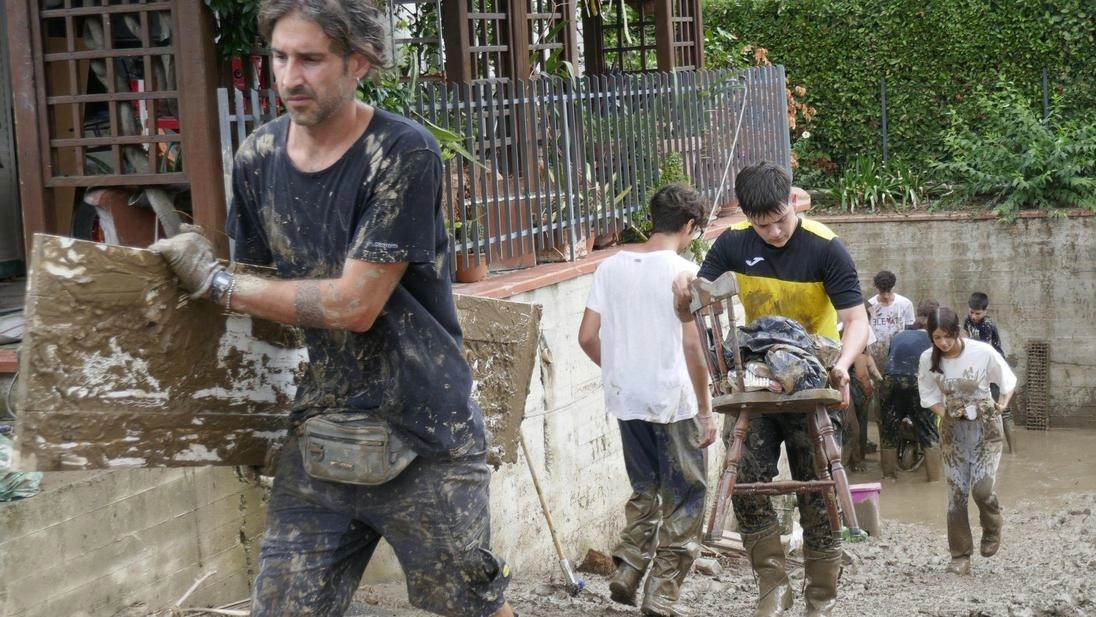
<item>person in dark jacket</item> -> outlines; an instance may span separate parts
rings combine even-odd
[[[897,451],[902,423],[905,418],[910,418],[915,428],[918,440],[924,450],[927,480],[931,482],[940,480],[942,467],[938,432],[933,414],[921,406],[918,390],[918,371],[919,359],[923,352],[931,347],[931,341],[924,327],[929,315],[934,313],[939,306],[935,300],[922,300],[917,308],[914,324],[908,329],[898,333],[892,339],[884,369],[883,384],[881,390],[880,424],[882,445],[880,455],[883,478],[897,478]]]

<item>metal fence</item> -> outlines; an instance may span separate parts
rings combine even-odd
[[[493,267],[518,267],[546,261],[573,260],[585,252],[597,236],[620,230],[642,211],[658,178],[661,163],[671,154],[678,155],[693,185],[717,206],[733,199],[733,178],[739,169],[762,158],[791,167],[784,67],[766,66],[739,72],[714,70],[621,75],[598,75],[575,79],[541,78],[534,80],[463,84],[421,83],[404,114],[451,138],[449,142],[465,153],[446,160],[443,197],[453,239],[452,250],[473,262],[486,259]],[[229,162],[239,139],[271,116],[272,100],[257,92],[235,94],[232,102],[225,90],[219,91],[226,186],[231,188]]]

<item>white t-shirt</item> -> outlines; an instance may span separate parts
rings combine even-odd
[[[873,296],[868,300],[873,308],[869,316],[871,328],[878,341],[889,344],[890,339],[899,332],[905,329],[907,325],[914,323],[915,319],[914,307],[909,299],[896,293],[890,305],[883,305],[879,302],[878,295]]]
[[[932,347],[923,352],[919,361],[918,381],[921,404],[925,409],[937,404],[944,405],[947,398],[957,398],[968,404],[985,399],[992,399],[990,384],[997,383],[1002,393],[1011,392],[1016,386],[1017,378],[1002,356],[995,351],[991,345],[980,341],[963,338],[964,348],[958,358],[941,358],[940,367],[943,373],[930,372]]]
[[[600,314],[601,367],[607,412],[622,420],[641,420],[663,424],[691,418],[697,414],[697,403],[685,360],[683,345],[683,325],[675,313],[672,289],[673,278],[683,270],[696,274],[700,267],[669,250],[648,252],[621,251],[603,262],[595,272],[593,286],[588,298],[587,308]]]

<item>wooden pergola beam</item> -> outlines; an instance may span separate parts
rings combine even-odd
[[[654,0],[655,8],[656,57],[658,70],[662,72],[670,72],[674,70],[676,62],[674,51],[673,8],[673,0]]]
[[[42,169],[43,152],[40,137],[42,119],[39,114],[38,89],[35,82],[35,61],[33,46],[25,43],[32,40],[33,25],[32,20],[37,18],[37,13],[30,5],[31,0],[10,0],[5,3],[7,23],[7,41],[11,71],[12,97],[15,120],[15,133],[19,163],[19,187],[26,252],[30,253],[34,234],[53,232],[56,218],[52,208],[47,206],[47,197]]]
[[[180,129],[183,139],[184,169],[190,182],[193,221],[206,230],[219,255],[228,257],[228,239],[223,232],[226,218],[226,198],[222,177],[218,111],[216,96],[218,69],[217,59],[212,44],[215,31],[212,13],[202,0],[180,0],[175,13],[177,22],[176,39],[177,53],[175,59],[180,88]]]
[[[447,81],[451,82],[466,83],[473,79],[470,51],[470,42],[468,22],[468,0],[442,0],[443,35],[445,50],[445,68]]]

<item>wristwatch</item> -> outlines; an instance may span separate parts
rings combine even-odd
[[[230,308],[231,298],[231,293],[234,287],[235,279],[233,275],[226,271],[222,270],[215,273],[212,279],[209,294],[209,299],[216,304],[225,304],[227,308]],[[224,302],[221,301],[224,297]]]

